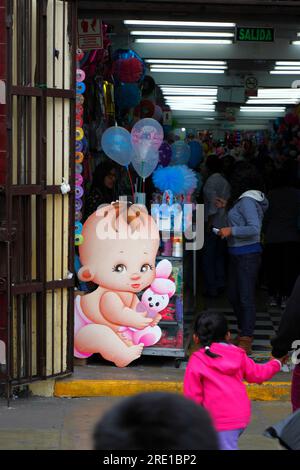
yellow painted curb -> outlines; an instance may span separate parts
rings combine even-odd
[[[144,392],[161,391],[178,393],[182,393],[183,385],[181,381],[160,381],[116,380],[71,380],[65,381],[61,380],[57,380],[54,389],[54,397],[69,397],[126,396]],[[286,401],[290,401],[290,382],[267,382],[261,385],[253,384],[247,384],[248,397],[252,400],[271,401],[275,400]]]

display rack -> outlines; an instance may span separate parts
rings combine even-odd
[[[175,281],[176,287],[175,293],[171,299],[167,308],[168,312],[160,312],[163,317],[159,324],[162,331],[162,336],[160,340],[156,345],[149,347],[145,347],[142,354],[148,356],[175,357],[175,366],[179,368],[180,360],[184,360],[187,355],[187,350],[190,342],[191,330],[191,323],[193,316],[195,300],[195,257],[193,252],[188,253],[183,249],[182,256],[178,257],[170,256],[157,256],[157,262],[166,259],[170,261],[173,267],[171,277]]]

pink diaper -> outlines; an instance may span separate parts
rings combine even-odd
[[[78,332],[85,326],[89,324],[92,324],[93,322],[89,320],[83,312],[81,306],[80,299],[81,301],[81,296],[79,295],[75,297],[74,310],[74,335],[75,339]],[[91,353],[86,353],[86,354],[78,351],[74,344],[74,356],[77,358],[85,358],[89,357],[93,354]]]

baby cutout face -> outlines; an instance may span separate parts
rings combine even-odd
[[[151,284],[155,277],[155,261],[159,243],[159,233],[154,221],[148,214],[140,220],[138,215],[135,219],[131,219],[129,224],[125,223],[116,224],[116,220],[112,216],[112,223],[110,227],[113,237],[107,236],[105,224],[99,224],[99,216],[101,221],[101,215],[95,213],[88,219],[83,228],[84,243],[79,247],[81,262],[83,266],[80,271],[79,275],[82,280],[90,281],[90,280],[104,288],[115,291],[120,291],[136,293],[141,291]],[[145,226],[145,221],[151,228],[152,237],[147,237]],[[134,238],[130,237],[130,230],[131,224],[134,225]],[[111,210],[111,206],[108,206],[108,210]],[[113,228],[117,226],[117,232]]]

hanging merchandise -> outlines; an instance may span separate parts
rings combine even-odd
[[[103,87],[104,101],[106,114],[109,115],[114,116],[115,112],[114,95],[114,85],[108,81],[104,81],[103,83]]]
[[[141,91],[137,83],[120,83],[115,89],[115,102],[118,107],[121,111],[136,107],[140,103],[141,97]]]
[[[103,133],[101,141],[101,145],[103,150],[106,154],[108,156],[119,164],[127,167],[131,161],[133,153],[134,152],[132,147],[130,134],[127,130],[122,127],[115,126],[109,128]]]
[[[134,153],[132,157],[132,164],[134,168],[140,177],[144,180],[151,175],[156,168],[159,162],[159,153],[157,150],[153,149],[149,149],[146,160],[142,160]]]
[[[142,81],[144,77],[145,73],[145,64],[141,57],[134,51],[129,49],[117,49],[113,55],[112,73],[117,84],[118,83],[137,83]]]
[[[135,107],[134,112],[135,116],[137,116],[141,119],[145,118],[149,118],[154,117],[155,109],[155,105],[152,101],[148,100],[142,100],[139,105]]]
[[[164,135],[162,126],[155,120],[150,118],[146,118],[139,121],[135,124],[131,132],[131,140],[134,151],[136,155],[136,160],[145,161],[153,154],[152,150],[158,150],[162,143]]]
[[[84,83],[85,77],[85,72],[80,67],[80,60],[84,58],[84,53],[78,48],[76,56],[77,61],[76,78],[76,127],[75,138],[76,140],[75,149],[75,218],[76,222],[75,227],[75,246],[80,246],[83,242],[82,229],[82,225],[80,222],[82,215],[81,209],[83,205],[82,198],[84,191],[82,186],[83,182],[82,172],[83,170],[82,164],[84,157],[83,151],[85,146],[83,126],[83,107],[84,99],[83,94],[87,88]]]
[[[186,194],[191,192],[195,190],[197,186],[198,182],[197,177],[194,171],[184,165],[177,165],[175,166],[170,166],[165,168],[159,167],[153,174],[153,183],[159,190],[163,192],[167,190],[171,190],[175,194]]]
[[[203,153],[202,144],[197,140],[193,140],[188,143],[188,144],[190,148],[190,157],[188,161],[188,166],[193,169],[196,169],[198,166],[203,160]]]
[[[172,154],[172,149],[168,142],[164,141],[161,145],[159,149],[159,164],[163,166],[164,167],[168,166],[171,160]]]
[[[161,107],[157,105],[155,105],[154,113],[153,114],[153,118],[160,122],[161,120],[162,122],[163,117],[163,113]]]

